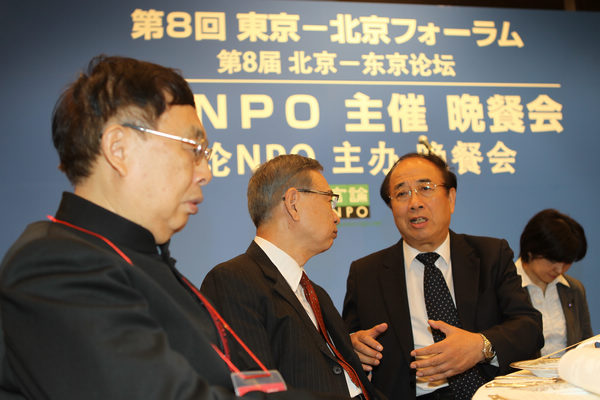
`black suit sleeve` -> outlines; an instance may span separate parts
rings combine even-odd
[[[174,348],[164,327],[168,324],[179,324],[177,307],[173,307],[173,316],[158,315],[157,308],[151,306],[153,294],[164,302],[169,302],[170,297],[151,281],[145,281],[150,291],[141,288],[139,280],[146,278],[136,270],[137,266],[127,264],[111,250],[107,253],[82,240],[46,239],[31,242],[4,261],[1,272],[0,305],[4,351],[1,366],[0,397],[16,396],[18,389],[27,399],[96,400],[144,399],[149,400],[232,400],[236,398],[231,388],[227,369],[212,349],[206,337],[189,323],[191,329],[183,334],[194,338],[195,355],[185,354]],[[250,393],[244,399],[334,399],[334,396],[320,396],[302,391],[289,391],[275,394]],[[202,357],[202,371],[191,366],[189,357]]]
[[[346,292],[344,300],[342,317],[346,325],[348,332],[352,333],[364,328],[362,326],[357,309],[356,299],[357,295],[356,290],[356,266],[354,262],[350,266],[349,274],[347,279]]]
[[[481,282],[489,282],[495,293],[495,299],[488,304],[488,297],[485,293],[493,294],[483,286],[478,300],[479,318],[478,324],[482,329],[484,325],[493,324],[480,330],[492,343],[497,354],[500,374],[508,373],[511,369],[509,365],[512,362],[535,357],[536,353],[543,345],[543,340],[541,314],[532,306],[528,294],[521,284],[521,280],[517,273],[513,261],[513,253],[508,244],[505,240],[499,240],[500,246],[480,246],[486,250],[482,254],[482,259],[491,260],[493,264],[492,268],[482,268],[482,273],[492,275],[488,277],[484,276]],[[488,264],[484,260],[483,265]]]
[[[212,386],[190,366],[185,356],[172,348],[160,322],[150,312],[147,300],[132,284],[128,269],[133,268],[118,257],[96,251],[83,241],[55,240],[32,242],[9,260],[2,272],[2,313],[6,355],[18,386],[25,391],[27,398],[45,398],[67,400],[91,399],[106,400],[141,398],[148,399],[231,399],[235,397],[229,388]]]

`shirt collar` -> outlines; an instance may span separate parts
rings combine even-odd
[[[436,249],[433,251],[439,254],[441,258],[445,261],[446,265],[451,265],[450,244],[450,237],[449,232],[442,244]],[[416,249],[411,246],[405,241],[403,239],[403,247],[405,258],[406,266],[412,265],[414,260],[418,254],[423,253],[423,252]]]
[[[515,267],[516,265],[517,272],[521,277],[522,283],[522,287],[527,287],[532,285],[536,286],[535,285],[525,271],[522,264],[521,258],[518,258],[515,262]]]
[[[64,192],[59,208],[56,214],[57,219],[65,221],[103,236],[111,241],[119,247],[125,247],[141,253],[152,254],[158,255],[157,245],[151,232],[145,228],[123,217],[108,210],[73,193],[68,192]]]
[[[567,287],[570,287],[570,285],[569,283],[563,275],[561,273],[555,280],[557,284],[559,283]]]
[[[269,241],[259,236],[255,236],[254,240],[259,247],[264,251],[267,256],[276,267],[294,292],[297,290],[304,270],[294,259],[285,252]]]
[[[515,267],[516,265],[517,272],[521,277],[522,283],[522,287],[536,286],[528,275],[525,271],[523,267],[521,258],[518,258],[515,262]],[[561,274],[551,282],[547,285],[550,286],[555,285],[559,283],[567,287],[571,287],[568,282],[562,274]]]

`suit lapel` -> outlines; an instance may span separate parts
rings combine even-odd
[[[381,289],[389,318],[389,326],[393,327],[397,339],[404,354],[408,355],[414,349],[414,341],[412,333],[412,328],[410,323],[411,319],[407,296],[405,270],[402,242],[401,239],[385,256],[382,269],[379,278]]]
[[[310,318],[283,276],[261,248],[253,241],[247,250],[246,253],[251,259],[255,261],[270,284],[274,292],[278,295],[293,308],[297,316],[305,327],[305,330],[321,351],[329,357],[335,359],[321,335],[314,325]]]
[[[578,329],[578,324],[577,317],[573,308],[573,304],[575,304],[575,300],[574,291],[570,288],[561,284],[557,284],[557,289],[563,312],[565,319],[567,335],[567,345],[574,343],[579,339],[576,339],[574,330]]]
[[[470,245],[465,241],[463,237],[450,231],[450,243],[453,281],[455,299],[458,312],[463,329],[473,331],[476,327],[476,315],[479,287],[480,265],[480,259],[475,253]]]
[[[358,367],[352,363],[348,353],[345,349],[352,349],[350,342],[350,337],[338,311],[333,304],[323,288],[313,283],[314,288],[320,303],[324,324],[333,343],[345,359],[346,361],[351,363],[352,367],[356,369]],[[326,351],[334,358],[327,346]],[[323,338],[319,335],[321,342],[325,343]],[[339,335],[345,335],[343,337]]]

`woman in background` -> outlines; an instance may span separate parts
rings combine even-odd
[[[554,209],[546,209],[533,216],[525,227],[520,239],[520,258],[516,261],[517,271],[522,278],[522,285],[527,288],[534,307],[541,312],[543,319],[543,329],[545,344],[541,351],[542,356],[554,352],[592,336],[590,316],[584,287],[580,281],[565,274],[574,262],[583,259],[587,250],[587,243],[584,230],[578,222]]]

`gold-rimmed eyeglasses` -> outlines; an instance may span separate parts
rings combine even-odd
[[[212,153],[212,149],[208,147],[209,143],[205,138],[200,142],[187,138],[158,131],[151,129],[138,126],[132,124],[124,123],[123,126],[146,133],[170,139],[179,141],[183,143],[191,145],[193,148],[192,150],[194,154],[195,162],[198,163],[204,158],[208,161],[210,160]]]
[[[411,198],[413,194],[418,194],[425,198],[429,198],[432,197],[438,187],[445,187],[445,184],[438,184],[430,182],[418,182],[414,187],[406,186],[402,186],[397,189],[389,198],[400,202],[406,201]]]

